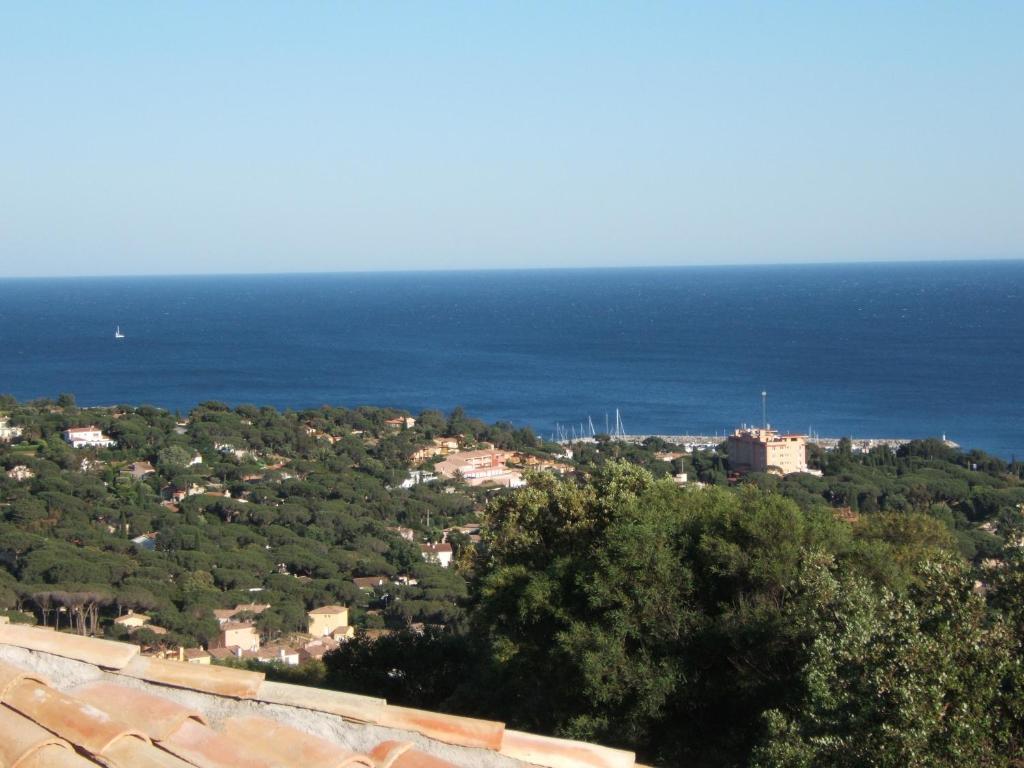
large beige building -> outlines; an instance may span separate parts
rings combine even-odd
[[[450,454],[441,462],[436,465],[435,470],[441,476],[447,478],[459,478],[468,485],[475,486],[490,484],[507,487],[519,487],[525,484],[520,470],[508,467],[507,462],[515,457],[515,452],[491,449],[466,451]]]
[[[210,640],[208,649],[226,649],[246,651],[257,651],[260,647],[260,640],[258,632],[255,626],[248,622],[235,622],[229,621],[221,625],[220,632],[217,637]]]
[[[779,435],[772,429],[750,428],[752,429],[738,429],[728,438],[727,447],[730,469],[741,472],[764,472],[773,469],[784,474],[807,472],[806,453],[806,436],[793,434]]]
[[[347,629],[348,623],[348,608],[340,605],[329,605],[314,609],[308,612],[308,633],[316,638],[333,635],[338,629]]]

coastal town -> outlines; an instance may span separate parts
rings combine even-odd
[[[223,594],[246,594],[258,600],[207,609],[207,618],[215,621],[203,635],[204,643],[189,645],[189,636],[164,625],[144,610],[122,604],[105,629],[98,623],[77,622],[78,631],[107,632],[139,640],[148,653],[203,664],[213,661],[295,665],[318,660],[356,636],[375,639],[401,628],[413,632],[445,628],[444,616],[455,610],[460,589],[450,592],[451,610],[406,613],[398,626],[394,622],[396,607],[419,587],[425,567],[455,572],[482,540],[480,512],[489,495],[525,487],[532,472],[567,478],[578,472],[582,456],[616,445],[639,450],[679,486],[703,487],[715,478],[699,468],[709,462],[723,467],[725,482],[736,483],[749,474],[822,476],[822,470],[809,466],[807,436],[779,433],[768,426],[738,428],[725,436],[630,437],[598,436],[544,445],[538,442],[525,450],[495,445],[472,430],[430,435],[412,416],[395,416],[342,429],[318,416],[295,422],[308,454],[335,453],[344,445],[373,449],[394,440],[408,446],[394,469],[405,474],[386,486],[393,493],[413,494],[432,488],[433,498],[461,499],[463,513],[456,519],[427,507],[416,525],[393,523],[378,535],[396,538],[417,551],[421,565],[399,569],[389,564],[375,573],[361,565],[334,594],[349,601],[309,605],[287,628],[261,620],[275,604],[257,599],[269,590],[262,578]],[[227,521],[249,514],[249,510],[283,506],[289,485],[309,480],[311,465],[286,452],[257,447],[243,435],[254,420],[231,413],[235,428],[197,440],[191,437],[213,414],[167,422],[173,444],[162,451],[129,450],[121,426],[129,411],[50,408],[48,415],[72,453],[63,455],[63,465],[89,477],[105,477],[104,485],[122,495],[129,488],[144,489],[164,513],[181,517],[214,510]],[[39,426],[15,424],[7,414],[0,419],[0,441],[9,445],[3,476],[16,488],[30,485],[39,474]],[[136,523],[100,516],[96,518],[110,536],[124,535],[136,549],[156,554],[167,551],[168,524],[140,531]],[[315,573],[282,560],[274,563],[272,573],[313,584]],[[867,440],[848,444],[853,452],[897,448],[907,441]],[[39,600],[23,592],[16,602],[27,607]],[[61,605],[51,620],[59,627],[61,611],[77,609]],[[39,615],[45,624],[52,618],[44,607]],[[105,427],[89,416],[103,414]]]
[[[327,686],[432,708],[451,697],[478,715],[525,718],[471,683],[495,668],[487,644],[495,638],[497,652],[533,653],[556,639],[518,647],[513,639],[542,629],[526,616],[575,610],[580,601],[623,599],[652,578],[666,595],[686,582],[635,564],[687,539],[677,536],[616,563],[608,559],[664,524],[634,529],[631,516],[653,515],[667,502],[686,510],[717,509],[702,525],[712,526],[694,542],[735,535],[742,544],[718,544],[678,562],[709,564],[705,580],[724,579],[744,562],[722,553],[745,553],[775,539],[747,526],[797,526],[794,531],[830,530],[820,546],[846,542],[840,556],[869,564],[867,573],[891,590],[902,589],[917,552],[955,553],[970,570],[970,595],[999,595],[1018,518],[1024,523],[1024,467],[960,448],[943,436],[916,440],[825,439],[748,424],[713,436],[594,435],[547,442],[526,428],[479,422],[461,412],[406,414],[391,409],[326,407],[295,413],[207,401],[185,416],[150,407],[79,408],[69,395],[58,401],[0,402],[0,628],[30,624],[66,635],[111,640],[137,648],[141,658],[213,671],[228,667],[277,679]],[[644,603],[603,622],[591,608],[574,620],[612,634],[644,615]],[[584,559],[574,567],[597,570],[550,591],[567,554]],[[623,530],[600,543],[609,498]],[[446,673],[425,682],[441,653]],[[548,657],[538,650],[529,667],[543,669]],[[521,678],[512,670],[501,686],[514,689]],[[782,543],[776,559],[801,550]],[[634,506],[633,493],[648,494],[650,501]]]

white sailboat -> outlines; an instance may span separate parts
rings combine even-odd
[[[120,330],[119,325],[118,325],[115,330],[114,338],[117,339],[121,339],[125,338],[125,336]]]

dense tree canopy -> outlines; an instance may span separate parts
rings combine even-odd
[[[860,453],[846,439],[830,451],[809,447],[811,472],[786,476],[732,473],[725,447],[689,452],[656,439],[636,444],[604,438],[573,446],[572,474],[528,473],[528,486],[518,490],[478,489],[448,480],[402,488],[414,451],[455,433],[469,446],[484,443],[567,464],[563,446],[542,443],[527,429],[479,422],[461,411],[421,413],[414,426],[395,426],[393,409],[327,407],[297,412],[206,402],[185,418],[151,407],[80,408],[72,396],[25,404],[0,397],[3,413],[24,430],[21,441],[0,446],[0,609],[12,618],[84,633],[124,634],[110,619],[130,609],[147,612],[169,635],[137,634],[148,643],[203,644],[217,633],[212,609],[258,600],[272,607],[253,618],[269,640],[304,629],[306,609],[333,602],[349,605],[357,626],[391,635],[364,634],[304,671],[270,670],[273,675],[386,697],[396,703],[500,719],[515,727],[629,748],[658,766],[1007,765],[1023,760],[1024,620],[1024,466],[929,439]],[[114,448],[70,448],[60,431],[93,423],[118,442]],[[446,570],[424,562],[417,542],[439,540],[447,527],[458,567]],[[482,541],[450,528],[463,522],[482,525]],[[352,580],[363,575],[383,579],[383,585],[361,590]],[[668,476],[682,473],[692,481],[682,488]]]

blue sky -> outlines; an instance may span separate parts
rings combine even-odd
[[[845,3],[521,2],[512,3],[0,2],[0,276],[603,266],[1024,257],[1024,3],[870,2]]]

